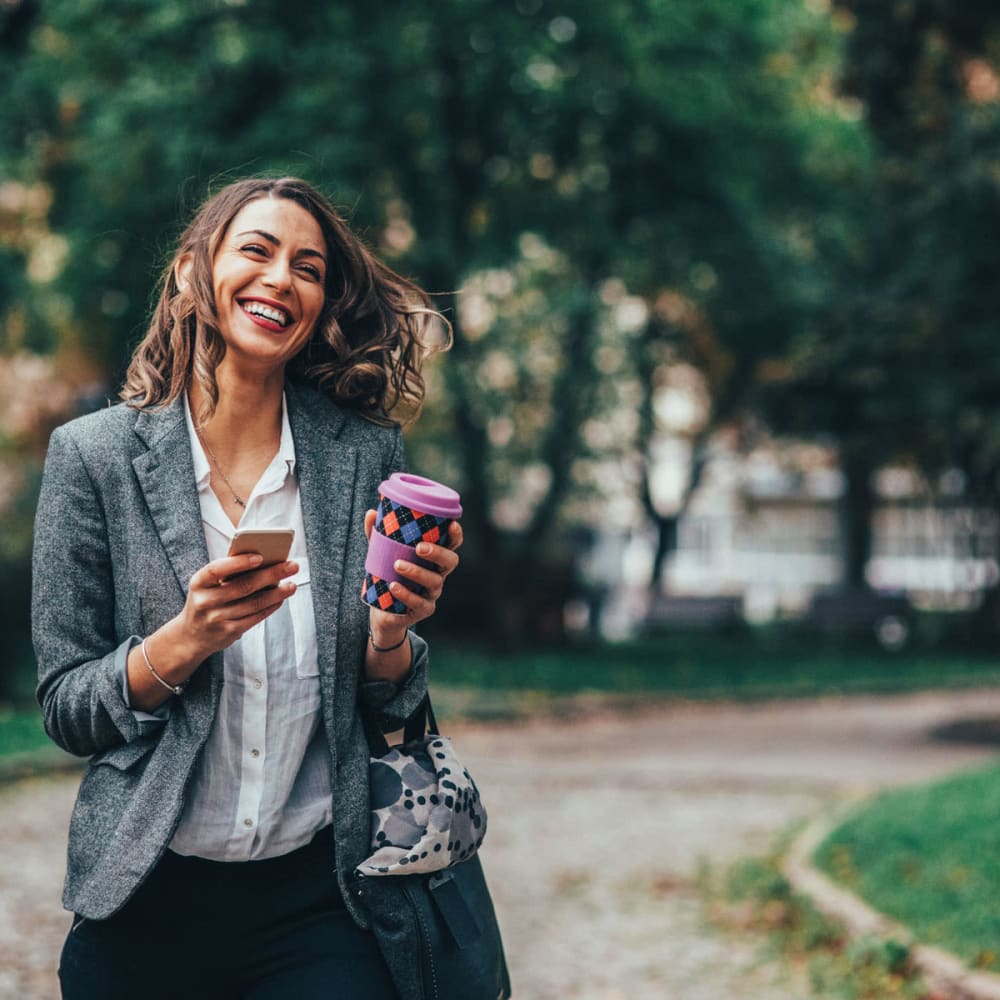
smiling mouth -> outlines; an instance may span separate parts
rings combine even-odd
[[[291,317],[284,310],[256,301],[250,300],[239,303],[244,312],[256,320],[264,320],[282,329],[290,323]]]

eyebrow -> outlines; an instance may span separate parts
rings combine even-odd
[[[255,229],[237,234],[237,238],[249,235],[258,235],[264,238],[276,246],[282,246],[280,239],[264,230]],[[305,248],[299,251],[299,256],[314,257],[318,258],[325,263],[326,259],[324,255],[315,249]]]

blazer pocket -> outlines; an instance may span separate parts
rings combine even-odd
[[[155,743],[145,740],[135,740],[130,742],[114,747],[91,758],[90,764],[94,767],[107,765],[121,771],[127,771],[151,751]]]

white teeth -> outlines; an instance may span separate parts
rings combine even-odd
[[[286,314],[280,310],[254,301],[244,303],[242,307],[248,314],[257,315],[277,323],[283,326],[287,324],[288,318]]]

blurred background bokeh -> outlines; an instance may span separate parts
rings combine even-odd
[[[456,485],[465,504],[462,578],[427,629],[443,642],[439,677],[459,683],[530,689],[786,690],[917,683],[917,677],[989,677],[1000,612],[1000,353],[994,349],[1000,180],[1000,12],[993,3],[937,0],[436,0],[435,4],[339,3],[301,5],[263,0],[0,0],[0,628],[0,701],[26,706],[33,678],[28,619],[32,514],[48,435],[56,423],[113,401],[174,237],[206,192],[246,173],[295,173],[321,186],[388,261],[432,291],[455,328],[454,349],[428,364],[428,406],[407,435],[411,469]]]

